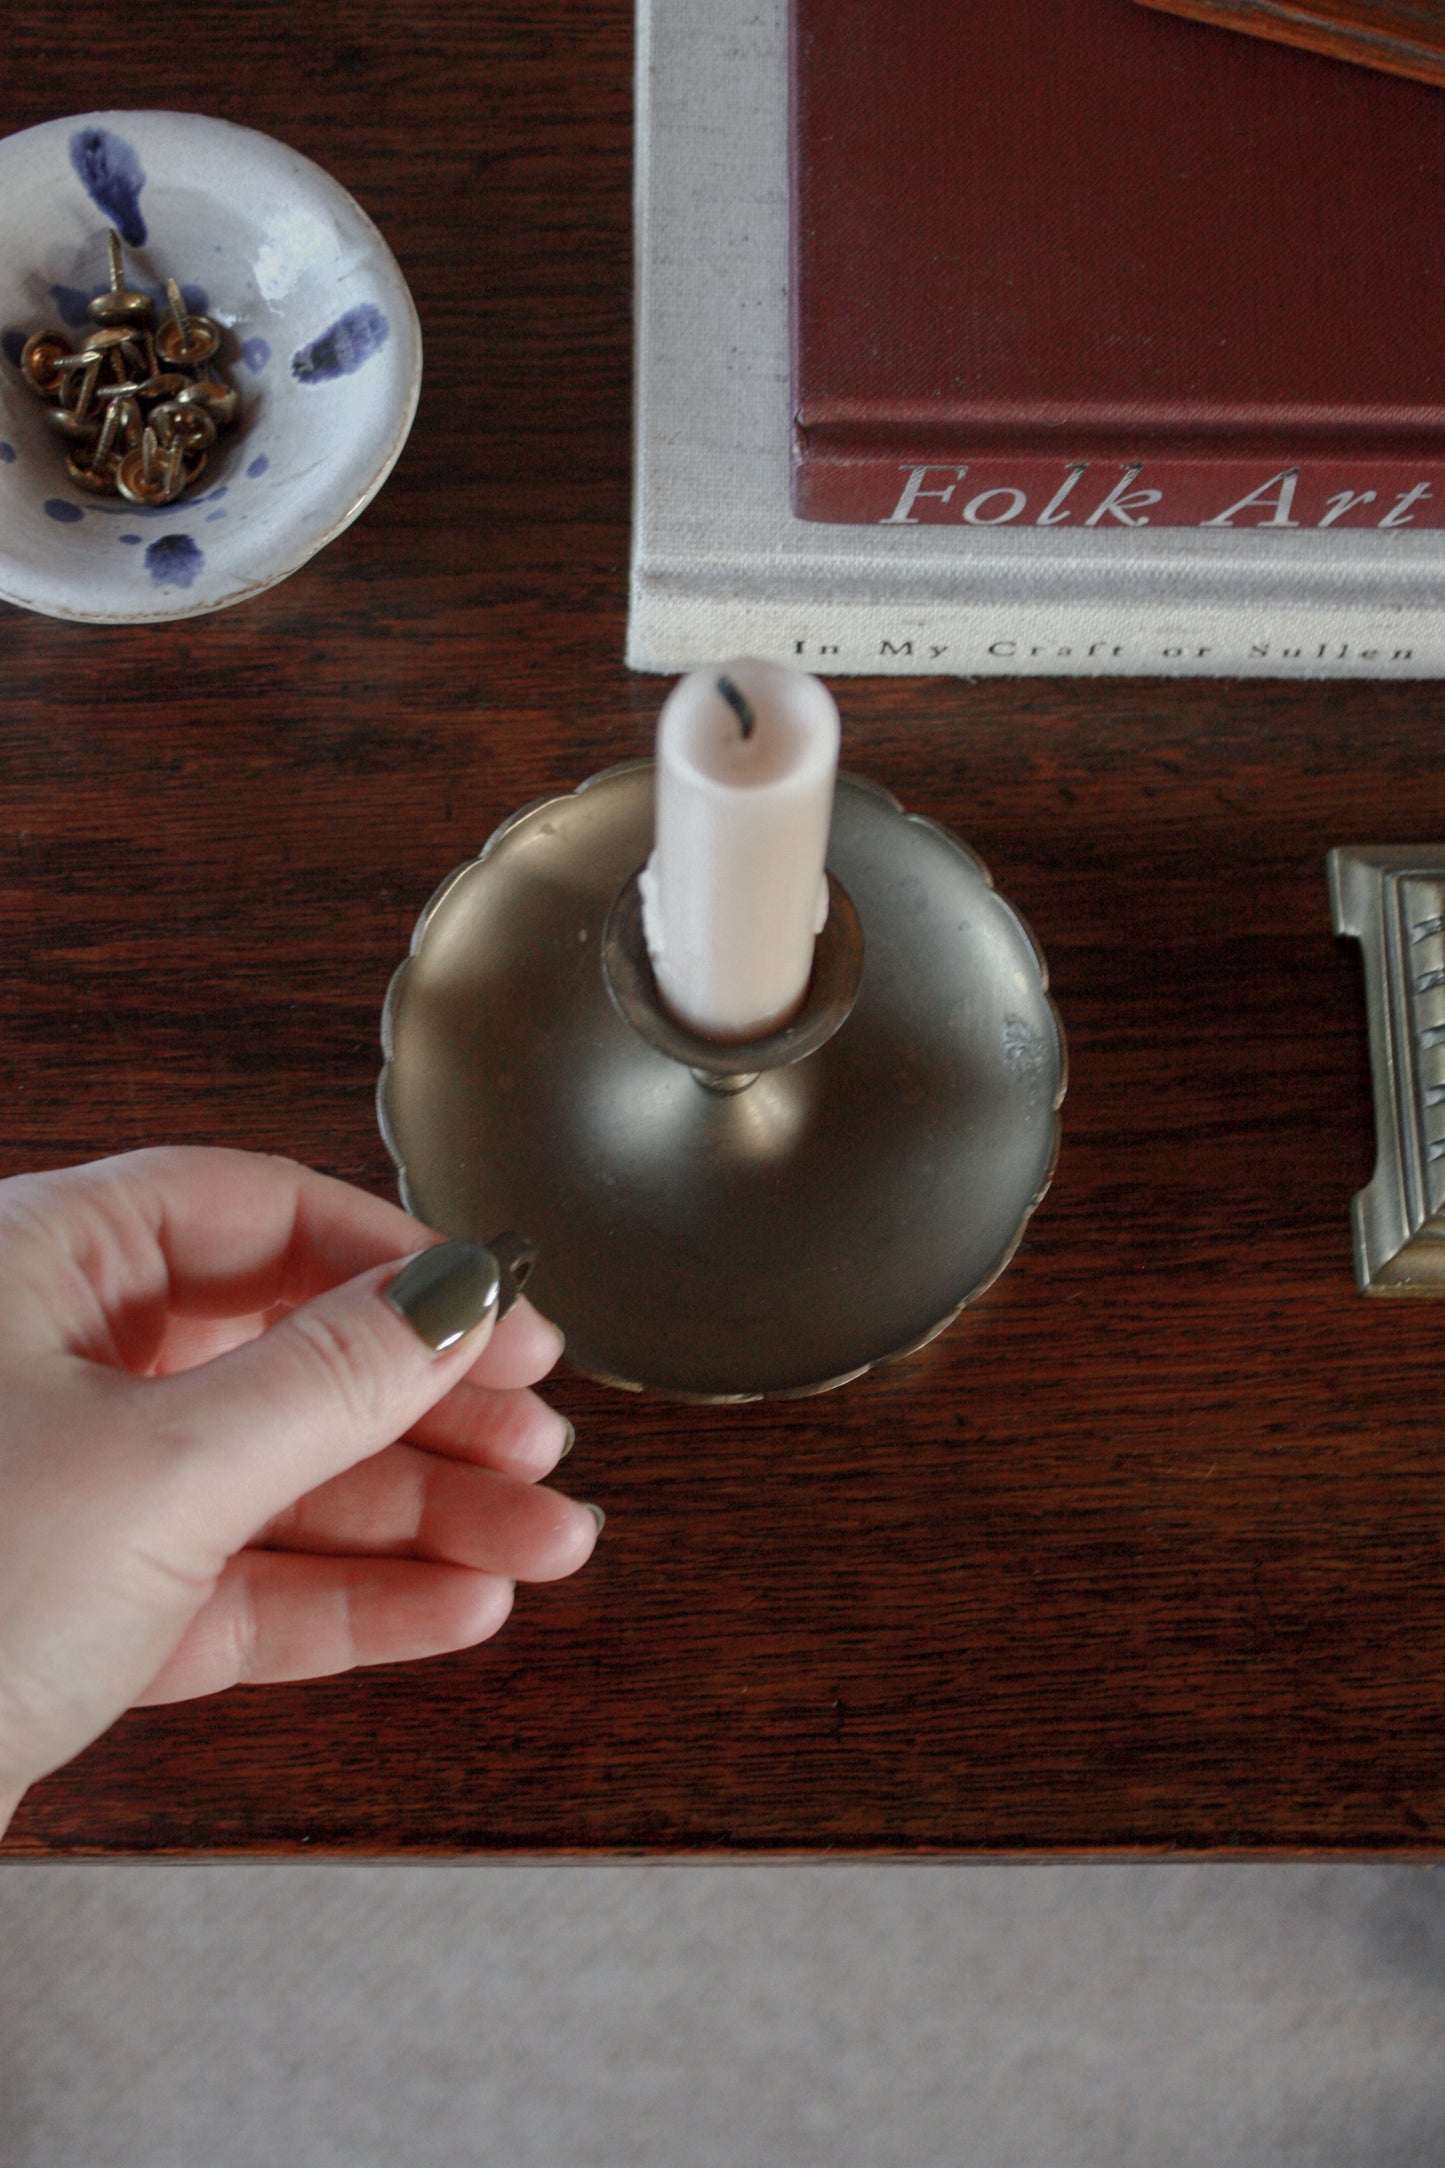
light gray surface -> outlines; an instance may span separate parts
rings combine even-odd
[[[463,2168],[1070,2168],[1435,2168],[1445,2153],[1445,1876],[1403,1867],[1219,1865],[659,1867],[11,1866],[0,1868],[0,2151],[5,2168]]]

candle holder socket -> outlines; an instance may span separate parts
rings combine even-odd
[[[623,886],[606,920],[601,957],[606,984],[619,1013],[660,1053],[687,1066],[698,1084],[723,1094],[747,1089],[762,1073],[804,1059],[823,1047],[851,1014],[862,979],[865,943],[858,915],[841,882],[828,873],[828,915],[816,943],[811,974],[800,1007],[787,1024],[767,1036],[730,1042],[699,1034],[678,1019],[666,1005],[658,989],[645,937],[639,876],[635,873]]]

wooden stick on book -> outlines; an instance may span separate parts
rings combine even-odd
[[[1436,0],[1140,0],[1144,6],[1445,86],[1445,7]]]

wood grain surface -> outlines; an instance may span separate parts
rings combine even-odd
[[[925,1353],[816,1401],[703,1410],[609,1393],[563,1371],[550,1389],[579,1431],[565,1486],[608,1510],[596,1557],[574,1581],[526,1592],[500,1638],[465,1656],[136,1713],[26,1798],[6,1853],[692,1853],[1429,1852],[1445,1841],[1445,1305],[1364,1301],[1353,1286],[1347,1208],[1374,1161],[1360,958],[1331,935],[1323,860],[1330,844],[1445,838],[1442,690],[1431,684],[842,680],[847,763],[968,838],[1040,937],[1070,1042],[1072,1073],[1057,1180],[1003,1280]],[[200,0],[162,50],[98,5],[37,3],[8,25],[7,128],[103,104],[192,107],[262,127],[326,165],[380,223],[416,293],[427,374],[412,442],[367,515],[298,575],[241,609],[149,631],[77,627],[0,607],[0,1059],[7,1109],[0,1172],[66,1163],[165,1138],[278,1150],[390,1195],[373,1109],[382,996],[432,887],[517,805],[647,749],[663,685],[622,670],[629,485],[631,27],[626,0],[339,1],[323,15]]]

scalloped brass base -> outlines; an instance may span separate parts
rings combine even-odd
[[[608,995],[600,955],[610,908],[652,847],[652,763],[639,763],[596,776],[575,793],[524,809],[436,892],[386,998],[378,1113],[408,1207],[444,1233],[482,1238],[499,1224],[523,1230],[540,1248],[528,1295],[564,1328],[573,1365],[612,1384],[709,1402],[819,1392],[926,1342],[1003,1270],[1053,1173],[1066,1071],[1063,1037],[1033,939],[972,854],[933,822],[906,816],[886,791],[852,776],[838,779],[828,865],[856,905],[866,952],[853,1012],[824,1046],[728,1095],[711,1091],[628,1023]]]

